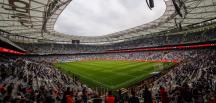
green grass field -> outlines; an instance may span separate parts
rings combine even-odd
[[[140,81],[152,75],[151,73],[153,72],[160,71],[173,65],[175,64],[171,63],[163,63],[153,62],[155,63],[149,62],[140,62],[130,61],[104,60],[96,60],[92,61],[86,61],[74,62],[58,63],[54,65],[62,71],[70,75],[74,74],[80,77],[81,81],[86,84],[90,87],[102,87],[111,89],[115,89],[127,87],[132,85],[139,81]]]

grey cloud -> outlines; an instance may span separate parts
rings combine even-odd
[[[59,17],[55,25],[55,30],[59,32],[72,35],[85,36],[99,36],[108,34],[124,30],[150,22],[160,17],[164,12],[166,8],[165,4],[163,0],[155,0],[155,7],[151,12],[147,6],[145,2],[145,0],[87,0],[73,0],[66,8],[63,12]]]

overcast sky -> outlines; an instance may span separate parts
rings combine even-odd
[[[166,7],[165,2],[162,0],[154,0],[155,2],[155,7],[151,11],[148,7],[146,3],[146,0],[72,0],[72,1],[66,8],[58,18],[54,28],[56,31],[67,34],[81,36],[100,36],[105,35],[124,30],[150,22],[162,16],[165,11]]]

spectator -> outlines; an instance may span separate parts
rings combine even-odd
[[[115,103],[115,98],[112,94],[112,91],[109,91],[107,96],[105,98],[105,103]]]
[[[143,93],[144,103],[153,103],[152,100],[152,95],[150,91],[148,89],[146,85],[145,88],[143,91]]]
[[[83,103],[87,103],[88,99],[88,97],[87,92],[85,87],[82,92],[82,99]]]
[[[160,88],[160,92],[161,102],[164,103],[169,103],[168,95],[167,92],[164,87],[161,86]]]
[[[181,93],[183,97],[185,103],[192,103],[192,92],[187,83],[186,82],[183,86],[182,90],[180,91],[183,93]]]
[[[67,96],[66,94],[66,99],[67,103],[74,103],[73,100],[74,102],[73,97],[73,92],[71,91]]]
[[[119,90],[118,93],[116,101],[119,103],[124,103],[124,97],[121,90]]]
[[[95,93],[94,97],[93,98],[93,103],[102,103],[102,99],[98,93]]]
[[[135,91],[131,91],[132,96],[130,97],[128,103],[139,103],[139,99],[136,95],[136,92]]]

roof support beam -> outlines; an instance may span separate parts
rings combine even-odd
[[[19,22],[20,21],[24,21],[25,23],[25,20],[14,20],[11,19],[7,20],[0,20],[1,21],[15,21]],[[33,22],[43,22],[41,21],[30,21]]]
[[[0,2],[1,5],[5,5],[11,7],[15,7],[20,9],[33,11],[38,12],[44,12],[44,11],[33,9],[26,8],[18,7],[14,5],[4,3]],[[3,8],[5,8],[4,6]]]

